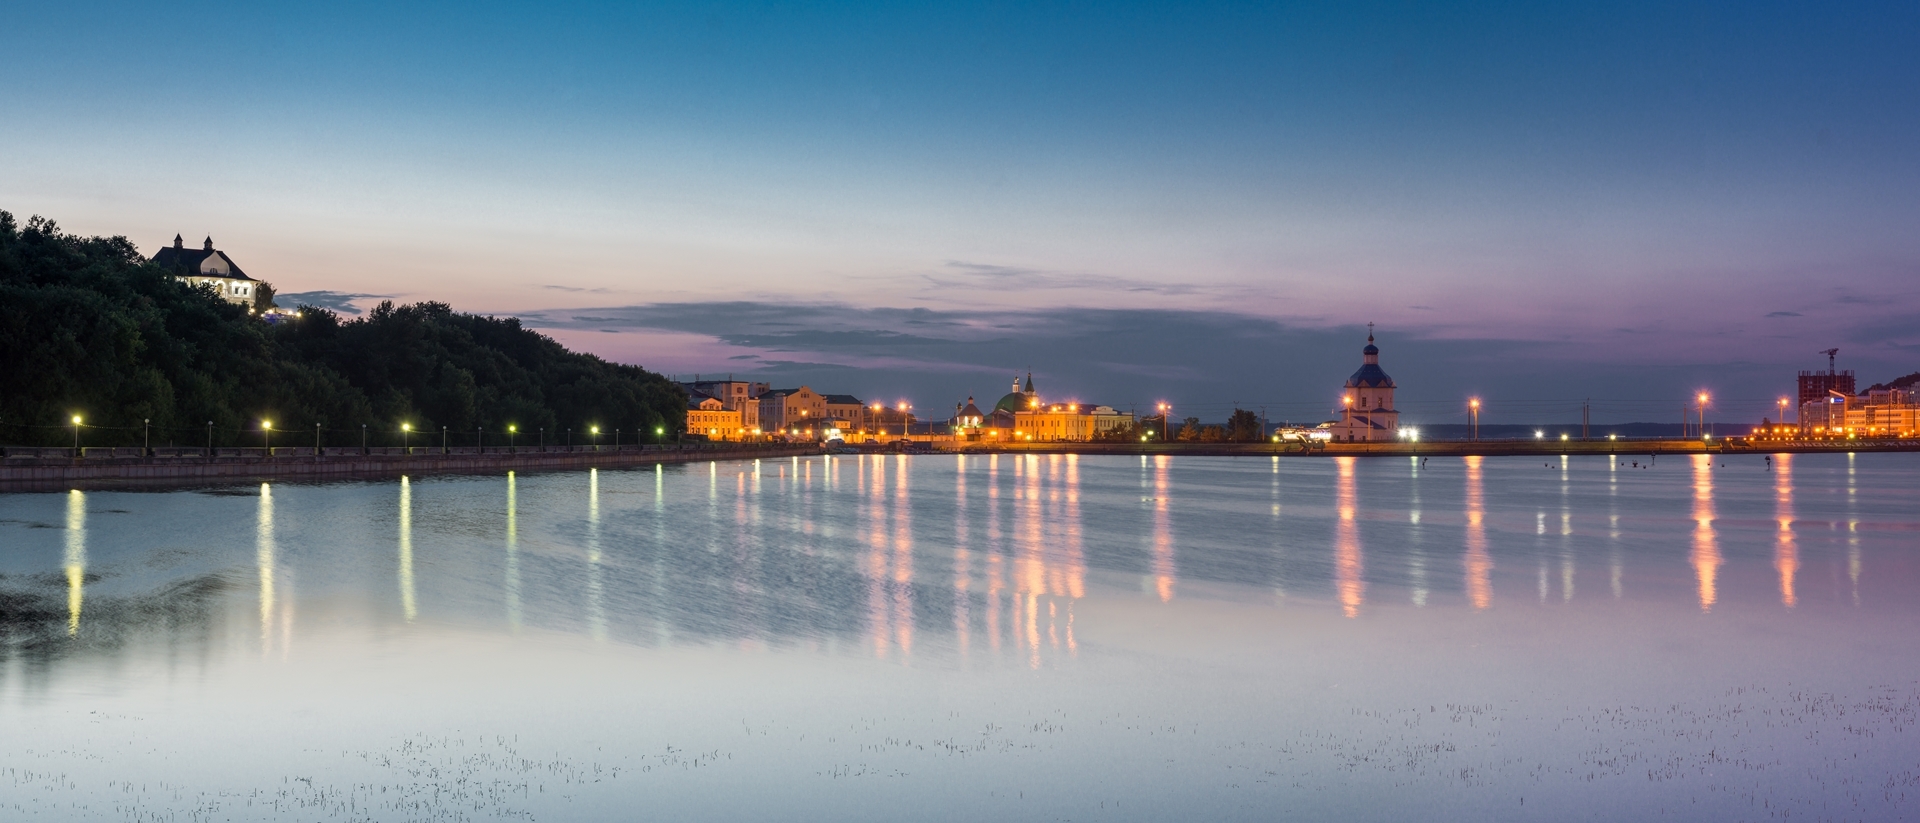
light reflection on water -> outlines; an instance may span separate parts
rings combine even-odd
[[[0,495],[0,763],[29,759],[46,779],[0,775],[66,801],[98,796],[130,769],[173,784],[181,808],[272,785],[289,810],[354,793],[284,788],[284,775],[317,773],[340,786],[379,786],[365,764],[462,752],[465,786],[494,785],[493,812],[587,819],[644,790],[681,816],[930,817],[1265,817],[1336,810],[1344,817],[1398,817],[1436,798],[1514,816],[1641,814],[1683,802],[1692,817],[1739,819],[1753,801],[1816,815],[1910,811],[1903,789],[1863,800],[1843,772],[1898,784],[1916,749],[1915,544],[1920,473],[1905,455],[1648,458],[1354,459],[888,455],[800,458],[617,471],[180,491]],[[717,797],[696,777],[616,785],[560,780],[566,804],[527,789],[531,767],[503,773],[516,735],[542,735],[545,775],[727,768],[756,790]],[[248,730],[290,724],[313,745],[277,749]],[[200,775],[180,764],[205,745],[224,772]],[[412,798],[374,819],[406,819],[429,807]],[[15,803],[12,811],[91,820],[87,814]],[[865,774],[912,782],[886,791],[850,781]],[[112,744],[86,730],[116,723]]]

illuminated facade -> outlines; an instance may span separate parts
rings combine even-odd
[[[698,393],[690,395],[687,412],[686,431],[690,434],[704,435],[714,440],[740,440],[752,435],[751,428],[745,425],[740,411],[727,409],[721,399]]]
[[[696,377],[696,381],[682,384],[690,395],[697,393],[718,399],[726,410],[738,412],[740,416],[740,426],[750,430],[760,427],[760,420],[758,398],[770,389],[770,384],[729,379],[723,380],[700,380]]]
[[[171,247],[162,248],[152,259],[152,263],[174,272],[177,277],[196,287],[209,285],[213,286],[221,298],[231,303],[254,306],[260,282],[246,275],[225,253],[214,248],[210,236],[205,241],[203,250],[184,249],[182,237],[177,234]]]
[[[869,426],[869,418],[868,409],[857,396],[843,394],[824,394],[826,416],[834,421],[839,428],[846,431],[863,431]]]
[[[1847,436],[1856,437],[1910,437],[1920,433],[1920,401],[1912,388],[1875,387],[1860,395],[1843,395],[1834,391],[1825,398],[1805,403],[1800,407],[1800,430],[1804,435],[1819,437]]]
[[[762,394],[758,400],[760,424],[763,429],[769,431],[786,431],[818,428],[823,420],[829,420],[826,397],[805,386],[792,389],[775,389]]]
[[[1363,355],[1363,366],[1346,381],[1343,389],[1341,415],[1332,427],[1333,439],[1338,442],[1371,442],[1396,440],[1399,435],[1398,411],[1394,407],[1395,382],[1379,367],[1379,352],[1370,329]]]
[[[1108,406],[1071,403],[1063,404],[1037,404],[1030,409],[1015,413],[1014,435],[1021,441],[1086,441],[1103,431],[1123,427],[1133,422],[1132,415],[1118,412]]]

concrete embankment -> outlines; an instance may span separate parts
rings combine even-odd
[[[1560,455],[1743,454],[1879,452],[1920,452],[1920,440],[1791,441],[1699,440],[1633,440],[1525,441],[1447,441],[1325,444],[1306,449],[1296,443],[1177,443],[1169,444],[1101,443],[957,444],[944,450],[973,454],[993,453],[1258,456],[1278,455],[1307,456],[1556,456]]]
[[[0,491],[29,491],[202,484],[260,480],[311,481],[439,474],[499,474],[507,471],[537,472],[795,456],[821,453],[816,446],[799,446],[593,449],[538,451],[441,452],[437,449],[415,449],[411,455],[397,449],[378,454],[349,450],[315,456],[311,448],[267,456],[262,449],[224,450],[214,456],[194,455],[141,456],[138,449],[90,450],[88,456],[76,459],[66,450],[33,450],[26,457],[13,450],[0,462]],[[45,452],[67,452],[68,456],[52,457]]]

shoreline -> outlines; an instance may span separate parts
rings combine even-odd
[[[136,448],[93,448],[85,458],[73,458],[69,449],[46,447],[8,448],[0,462],[0,493],[89,489],[161,487],[247,481],[325,481],[423,475],[495,474],[508,471],[540,472],[814,455],[822,453],[817,444],[710,447],[576,447],[571,450],[447,450],[416,446],[411,454],[393,448],[328,450],[316,456],[311,448],[287,447],[269,458],[260,448],[219,448],[211,458],[198,449],[158,449],[149,457]],[[1794,454],[1874,452],[1920,452],[1920,440],[1784,441],[1591,440],[1587,441],[1447,441],[1329,444],[1304,450],[1298,443],[1151,444],[1074,442],[1016,444],[942,444],[926,452],[862,451],[861,456],[911,453],[927,455],[1048,454],[1171,456],[1403,457]]]
[[[355,448],[316,456],[311,448],[284,450],[293,454],[265,455],[262,449],[220,449],[210,458],[200,450],[170,455],[142,456],[139,449],[98,449],[110,455],[73,458],[67,449],[10,449],[0,464],[0,493],[48,491],[158,488],[251,481],[330,481],[430,475],[482,475],[508,472],[543,472],[814,455],[821,453],[816,445],[803,444],[790,446],[670,447],[577,448],[569,451],[502,450],[481,452],[416,448],[411,455],[394,448],[366,454]],[[53,451],[68,452],[64,457],[40,456]],[[22,451],[32,451],[34,456],[19,456]]]
[[[1260,443],[1160,444],[1076,442],[1013,444],[959,444],[939,450],[943,453],[978,454],[1068,454],[1250,456],[1333,457],[1350,456],[1506,456],[1724,454],[1786,454],[1876,452],[1920,452],[1920,440],[1785,441],[1702,440],[1555,440],[1551,441],[1443,441],[1325,444],[1306,449],[1297,443]]]

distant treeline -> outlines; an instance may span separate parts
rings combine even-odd
[[[84,445],[138,445],[150,419],[154,445],[205,443],[210,420],[216,444],[259,444],[261,421],[269,419],[288,445],[308,445],[318,424],[333,445],[358,444],[364,425],[374,445],[398,441],[401,425],[412,425],[415,444],[437,443],[441,427],[450,428],[456,443],[470,444],[480,427],[491,444],[504,442],[506,426],[515,425],[530,445],[544,426],[549,444],[559,442],[570,427],[578,444],[596,424],[608,443],[616,426],[631,443],[634,433],[676,432],[684,422],[686,395],[678,386],[655,373],[571,351],[513,319],[457,313],[444,303],[382,304],[363,319],[345,320],[331,311],[302,305],[300,319],[272,324],[147,262],[126,238],[77,237],[36,216],[21,227],[10,213],[0,210],[0,443],[59,445],[73,441],[72,416],[82,416]]]

